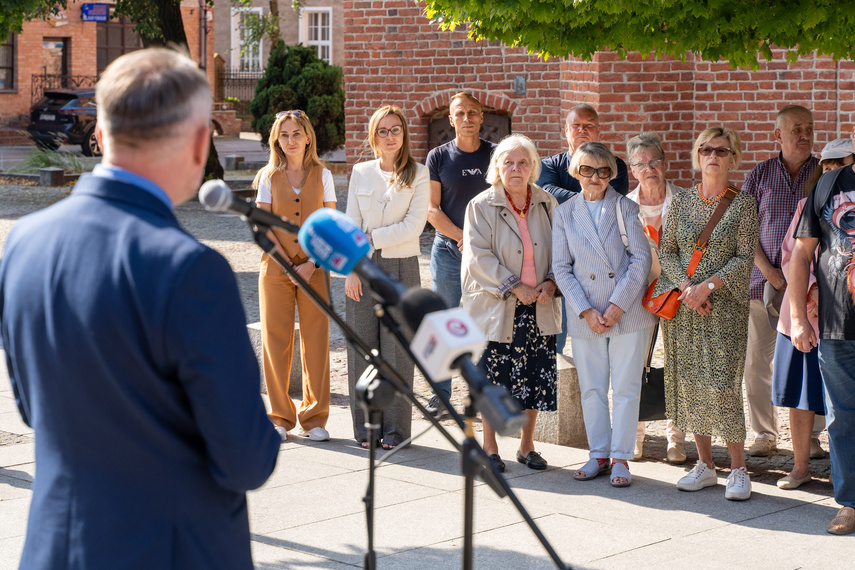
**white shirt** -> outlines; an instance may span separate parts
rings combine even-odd
[[[322,182],[324,190],[323,198],[323,202],[336,202],[335,186],[332,174],[327,168],[322,168]],[[265,177],[260,180],[256,198],[256,203],[261,203],[272,204],[272,197],[270,179]],[[293,188],[294,192],[299,195],[301,188]]]

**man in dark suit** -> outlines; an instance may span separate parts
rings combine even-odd
[[[20,220],[10,232],[0,270],[0,326],[15,398],[22,417],[35,430],[37,471],[21,567],[29,569],[100,568],[252,568],[245,492],[263,484],[274,468],[280,440],[266,417],[259,391],[259,371],[245,328],[245,317],[232,271],[224,258],[180,229],[172,207],[193,197],[200,183],[208,151],[211,97],[206,78],[188,58],[164,49],[145,49],[121,57],[107,68],[97,86],[98,116],[96,133],[104,155],[93,174],[82,177],[69,198]]]

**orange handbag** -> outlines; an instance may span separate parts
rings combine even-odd
[[[738,191],[735,186],[729,185],[716,208],[702,231],[692,254],[686,274],[689,279],[693,276],[708,244],[711,235],[715,227],[723,216]],[[669,320],[674,318],[681,302],[679,298],[682,292],[675,288],[652,298],[652,293],[655,288],[657,280],[649,285],[642,299],[642,304],[644,308],[659,317]]]

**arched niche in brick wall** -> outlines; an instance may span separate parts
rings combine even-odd
[[[497,143],[503,138],[511,133],[511,124],[510,117],[484,111],[483,116],[484,120],[481,127],[479,135],[482,139]],[[428,146],[429,150],[453,140],[455,136],[454,130],[450,123],[447,114],[434,119],[429,123],[428,132]]]

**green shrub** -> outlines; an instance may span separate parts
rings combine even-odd
[[[262,141],[266,148],[276,112],[299,109],[307,113],[316,132],[319,154],[336,149],[344,143],[345,126],[344,109],[345,94],[342,86],[343,74],[341,67],[330,65],[318,58],[314,48],[299,45],[287,46],[281,40],[271,53],[263,75],[256,87],[256,94],[249,107],[253,117],[252,126],[254,131],[260,133]]]
[[[82,173],[88,169],[81,160],[82,154],[75,152],[66,152],[36,147],[16,166],[10,170],[10,172],[26,174],[37,174],[41,168],[55,167],[62,168],[64,171],[72,173]]]

